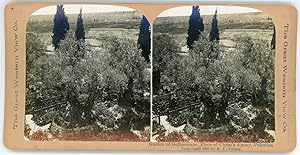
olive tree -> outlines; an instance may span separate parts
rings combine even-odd
[[[110,59],[110,55],[104,53],[92,51],[86,51],[84,42],[78,41],[73,33],[69,32],[64,40],[61,41],[60,46],[53,54],[43,58],[44,59],[37,60],[38,66],[44,69],[39,71],[42,75],[42,79],[41,83],[43,87],[40,94],[42,95],[42,102],[38,105],[36,107],[44,108],[50,105],[54,105],[55,108],[45,109],[39,113],[35,113],[35,119],[52,119],[50,118],[38,117],[41,116],[48,115],[50,109],[55,114],[54,121],[59,125],[68,128],[73,128],[79,126],[85,126],[91,124],[95,121],[92,111],[95,101],[101,101],[106,100],[112,96],[121,96],[125,90],[127,82],[127,78],[125,74],[116,68],[113,67],[108,64],[108,59]],[[41,120],[39,122],[47,122],[49,121]],[[62,103],[66,106],[61,106]]]

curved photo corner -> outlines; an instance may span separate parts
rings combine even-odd
[[[33,13],[28,22],[26,36],[26,94],[24,139],[31,141],[149,141],[150,137],[150,57],[150,25],[147,18],[132,8],[110,5],[55,5],[42,8]]]
[[[234,6],[211,6],[202,5],[198,6],[186,6],[173,8],[163,11],[155,20],[153,26],[153,96],[152,129],[151,142],[240,142],[251,143],[255,142],[266,143],[272,143],[276,140],[275,133],[275,43],[276,38],[275,27],[271,17],[259,10],[251,8]]]

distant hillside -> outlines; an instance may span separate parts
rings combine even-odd
[[[83,15],[85,27],[87,30],[91,28],[114,28],[137,29],[140,23],[141,14],[133,11],[127,11],[125,12],[96,13],[91,13]],[[271,30],[273,26],[272,18],[263,13],[244,13],[242,14],[219,14],[218,16],[219,28],[221,31],[227,29],[267,29]],[[179,34],[186,33],[188,28],[188,24],[189,16],[178,16],[174,17],[159,17],[155,20],[154,25],[154,32],[166,32],[175,34]],[[26,31],[39,33],[51,32],[53,27],[54,15],[35,15],[30,17]],[[69,22],[71,29],[75,30],[77,17],[77,14],[67,14]],[[212,15],[202,15],[206,30],[209,30],[211,26]]]
[[[125,28],[132,29],[137,28],[139,27],[141,15],[138,13],[134,11],[127,11],[125,12],[120,12],[98,13],[93,13],[83,14],[84,24],[86,29],[95,28]],[[34,15],[30,17],[27,27],[27,31],[31,32],[42,33],[52,31],[53,25],[54,15]],[[70,28],[74,30],[75,30],[77,18],[78,14],[66,14],[69,20]]]
[[[253,13],[231,14],[219,14],[218,17],[218,22],[219,28],[221,31],[227,29],[270,29],[270,31],[273,27],[273,23],[271,17],[267,16],[266,14],[262,13],[258,12],[260,13]],[[155,20],[154,25],[154,33],[158,32],[161,33],[166,33],[179,34],[186,33],[188,28],[188,24],[189,16],[177,16],[175,17],[160,17]],[[211,25],[212,15],[202,15],[205,26],[205,30],[210,30]]]

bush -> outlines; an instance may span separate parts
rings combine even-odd
[[[98,117],[99,112],[103,111],[96,107],[96,112],[92,113],[94,107],[106,102],[112,103],[107,108],[118,105],[122,107],[121,109],[133,108],[140,112],[149,114],[149,109],[149,104],[145,103],[143,99],[144,92],[149,92],[147,76],[147,66],[137,47],[135,42],[128,40],[112,39],[108,41],[103,51],[98,51],[86,48],[85,42],[77,40],[73,32],[69,32],[64,39],[59,43],[59,48],[51,54],[41,56],[35,61],[34,70],[30,70],[30,74],[35,74],[36,78],[32,79],[28,79],[32,84],[30,85],[36,89],[32,92],[35,96],[31,95],[29,100],[34,110],[39,110],[39,112],[34,112],[34,118],[41,126],[54,120],[59,125],[65,128],[75,128],[94,124]],[[118,126],[114,121],[110,122],[111,112],[107,111],[107,117],[101,118],[110,123],[105,125],[109,128],[118,128]],[[51,111],[52,117],[44,116]],[[118,112],[117,108],[112,111]]]
[[[231,132],[236,133],[251,134],[249,141],[261,138],[266,138],[265,129],[274,129],[274,52],[266,41],[258,39],[253,39],[249,37],[238,37],[236,47],[234,51],[229,51],[224,47],[219,45],[217,41],[210,41],[205,33],[201,33],[198,41],[194,41],[193,48],[188,51],[187,55],[182,56],[177,53],[172,53],[172,50],[165,50],[168,52],[161,50],[153,51],[163,56],[154,58],[154,70],[162,68],[161,65],[165,67],[160,73],[160,89],[156,92],[154,99],[154,111],[159,115],[165,115],[169,112],[184,107],[188,107],[190,103],[204,105],[200,110],[196,108],[178,111],[171,115],[179,117],[171,117],[169,122],[176,124],[188,120],[198,128],[213,129],[232,124],[233,128]],[[173,48],[173,52],[177,49],[172,40],[160,46],[166,45]],[[160,67],[156,67],[158,60],[165,60],[161,58],[168,58],[167,62],[159,64]],[[162,36],[166,34],[159,34]]]

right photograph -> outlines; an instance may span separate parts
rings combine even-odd
[[[152,83],[152,134],[151,141],[156,142],[228,142],[271,143],[275,142],[275,90],[275,26],[271,17],[259,10],[245,7],[229,6],[185,6],[170,9],[163,12],[157,17],[153,24]]]

